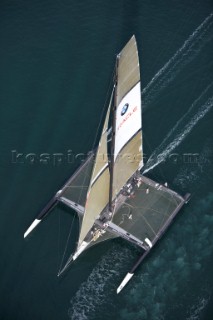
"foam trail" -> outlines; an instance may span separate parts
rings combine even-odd
[[[69,318],[72,320],[88,320],[92,317],[98,306],[100,306],[109,294],[110,289],[114,286],[113,288],[114,292],[116,288],[116,283],[114,283],[115,275],[119,275],[121,270],[124,263],[132,254],[131,250],[127,248],[120,250],[115,244],[101,260],[92,271],[88,278],[80,287],[71,301],[71,306],[68,312]]]
[[[163,88],[164,88],[172,81],[185,65],[189,63],[193,59],[194,59],[201,50],[204,45],[213,38],[213,13],[211,13],[201,24],[189,37],[184,43],[182,47],[178,49],[174,55],[156,74],[148,84],[142,91],[143,105],[143,110],[153,101]]]
[[[173,133],[177,130],[179,126],[181,126],[185,118],[186,119],[190,114],[190,113],[197,105],[210,88],[212,87],[213,83],[213,81],[211,84],[206,87],[206,88],[200,95],[192,104],[191,106],[183,116],[181,117],[170,131],[166,137],[161,144],[161,146],[159,147],[157,149],[152,155],[152,156],[156,156],[154,155],[159,152],[160,151],[158,151],[160,147],[163,148],[163,146],[167,144],[168,140]]]
[[[190,309],[190,316],[185,320],[201,320],[202,314],[203,311],[209,302],[210,300],[210,296],[206,297],[199,297],[199,299],[195,305],[193,305]]]
[[[155,167],[167,158],[167,157],[186,137],[191,131],[194,127],[206,114],[212,108],[213,104],[213,97],[212,97],[207,100],[207,101],[198,111],[192,118],[189,123],[185,125],[183,131],[176,135],[175,139],[160,153],[157,156],[157,161],[155,156],[153,160],[153,158],[156,154],[156,152],[150,156],[149,160],[148,161],[145,166],[145,171],[144,169],[143,173],[146,173]],[[165,139],[162,144],[159,146],[158,150],[162,149],[162,147],[165,143]]]
[[[145,170],[150,164],[154,163],[155,159],[163,152],[160,150],[164,150],[168,144],[168,142],[169,138],[173,135],[175,131],[177,131],[180,126],[180,128],[184,127],[183,121],[188,117],[189,117],[191,112],[195,109],[200,101],[203,97],[213,85],[213,81],[211,84],[206,87],[206,88],[200,95],[193,103],[186,113],[179,119],[175,125],[170,131],[164,139],[159,147],[153,152],[148,160],[148,161],[144,167]]]

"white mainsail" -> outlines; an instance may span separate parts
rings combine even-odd
[[[139,60],[137,46],[135,36],[133,36],[120,53],[117,59],[117,76],[116,99],[115,126],[114,131],[115,131],[114,146],[114,161],[113,170],[112,193],[112,198],[113,200],[130,177],[139,169],[143,166],[142,147],[142,142],[141,97],[140,74]]]

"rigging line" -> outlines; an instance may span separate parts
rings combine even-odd
[[[114,171],[114,167],[115,161],[114,157],[115,147],[115,141],[116,121],[116,111],[117,105],[116,107],[117,99],[117,91],[118,73],[119,59],[119,55],[117,55],[116,58],[115,66],[114,81],[113,97],[112,108],[112,140],[110,148],[109,164],[110,173],[109,192],[109,211],[113,213],[112,218],[115,212],[115,207],[114,205],[114,209],[112,204],[113,202],[113,189]]]
[[[155,212],[159,214],[162,214],[168,216],[168,214],[158,210],[154,209],[151,207],[148,206],[145,208],[151,211]],[[131,207],[134,209],[144,209],[144,206],[134,206],[136,207]],[[170,203],[169,204],[170,206]]]
[[[67,271],[67,269],[73,261],[72,259],[73,255],[72,253],[71,253],[66,261],[66,262],[63,267],[63,269],[61,265],[59,272],[58,270],[58,276],[60,276],[66,269]],[[78,217],[79,227],[80,230],[80,224],[81,226],[80,220]]]
[[[162,215],[162,218],[164,216],[166,218],[170,217],[170,214],[168,213],[169,209],[168,211],[170,205],[169,203],[167,210],[167,212],[164,212],[156,210],[150,207],[151,208],[147,208],[150,209],[152,211]]]
[[[59,211],[58,218],[59,216],[58,221],[59,219],[58,226],[59,224],[58,233],[58,269],[57,267],[58,271],[60,267],[60,249],[61,235],[61,220],[60,213]]]
[[[143,133],[143,137],[145,141],[146,139],[146,143],[151,153],[151,156],[154,152],[149,143],[147,137],[145,139],[144,131]],[[166,178],[161,168],[159,167],[158,166],[159,173],[160,173],[162,178],[165,179],[166,182]],[[150,160],[148,159],[146,163]],[[143,169],[142,170],[143,172]]]
[[[92,150],[94,150],[98,134],[102,121],[106,107],[107,102],[109,97],[110,88],[111,88],[114,76],[115,70],[115,66],[114,69],[111,75],[106,97],[102,111],[99,123],[97,128],[96,133],[92,147]],[[69,241],[73,224],[75,216],[75,215],[74,215],[70,228],[66,243],[65,250],[64,250],[60,266],[59,273],[60,273],[65,256],[65,255],[67,251]],[[78,203],[80,199],[81,198],[85,183],[86,178],[88,175],[89,165],[84,176],[83,182],[81,188],[80,186],[80,190],[78,198]],[[69,266],[69,264],[70,256],[67,262]],[[76,212],[74,213],[76,214]]]
[[[111,91],[114,78],[115,74],[116,65],[115,65],[111,75],[109,84],[105,100],[104,105],[104,107],[102,109],[100,120],[97,128],[92,149],[94,149],[96,142],[98,134],[101,124],[103,120],[104,115],[107,104],[107,103],[109,100],[110,95],[110,91]]]
[[[76,216],[76,212],[74,210],[74,214],[73,217],[69,231],[69,232],[66,243],[65,250],[64,250],[62,258],[59,269],[59,274],[60,272],[62,267],[63,261],[64,263],[65,254],[66,254],[69,241],[71,233],[71,232],[73,225],[74,220]]]
[[[77,185],[75,186],[68,186],[69,189],[73,189],[72,188],[74,189],[83,188],[85,189],[89,187],[85,185]]]
[[[104,107],[102,109],[100,120],[97,128],[94,140],[92,147],[92,150],[94,150],[98,134],[103,118],[105,111],[107,103],[107,102],[109,99],[110,89],[112,85],[113,80],[115,71],[115,66],[114,68],[111,75],[109,84],[105,100],[104,105]],[[84,178],[82,186],[84,186],[86,178],[88,168],[87,168]],[[79,194],[78,203],[79,201],[83,191],[83,188],[82,188],[80,193]]]
[[[161,225],[164,225],[171,215],[168,214],[170,206],[170,204],[172,203],[168,202],[167,207],[167,209],[165,209],[165,213],[163,212],[161,221]],[[167,215],[166,213],[167,211]]]
[[[148,226],[155,236],[157,235],[157,234],[150,224],[149,224],[147,220],[144,216],[145,215],[141,215],[141,216],[145,222],[147,226]]]
[[[78,204],[81,198],[85,183],[86,179],[88,175],[89,166],[88,166],[84,175],[84,180],[83,178],[82,187],[81,185],[80,190],[78,198]]]
[[[158,170],[160,173],[162,177],[165,181],[167,180],[165,176],[161,167],[159,166],[158,165]],[[152,153],[152,148],[151,148],[149,143],[147,139],[147,138],[145,139],[148,146],[151,152],[151,155],[155,153],[153,151]],[[173,194],[171,194],[171,196],[176,204],[178,204],[177,200]],[[143,136],[144,138],[144,134],[143,132]],[[148,158],[148,160],[147,163],[149,160]]]

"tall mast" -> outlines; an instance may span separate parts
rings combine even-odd
[[[114,163],[114,158],[115,140],[115,136],[116,118],[116,112],[117,104],[116,106],[117,98],[117,89],[118,71],[118,67],[119,55],[116,56],[115,73],[114,94],[113,104],[112,113],[112,139],[111,148],[110,153],[111,151],[110,158],[110,180],[109,199],[109,211],[112,212],[113,212],[112,202],[113,190],[113,181]]]

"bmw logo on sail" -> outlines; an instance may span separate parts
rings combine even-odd
[[[121,112],[121,116],[122,116],[127,112],[129,105],[127,102],[122,108]]]

